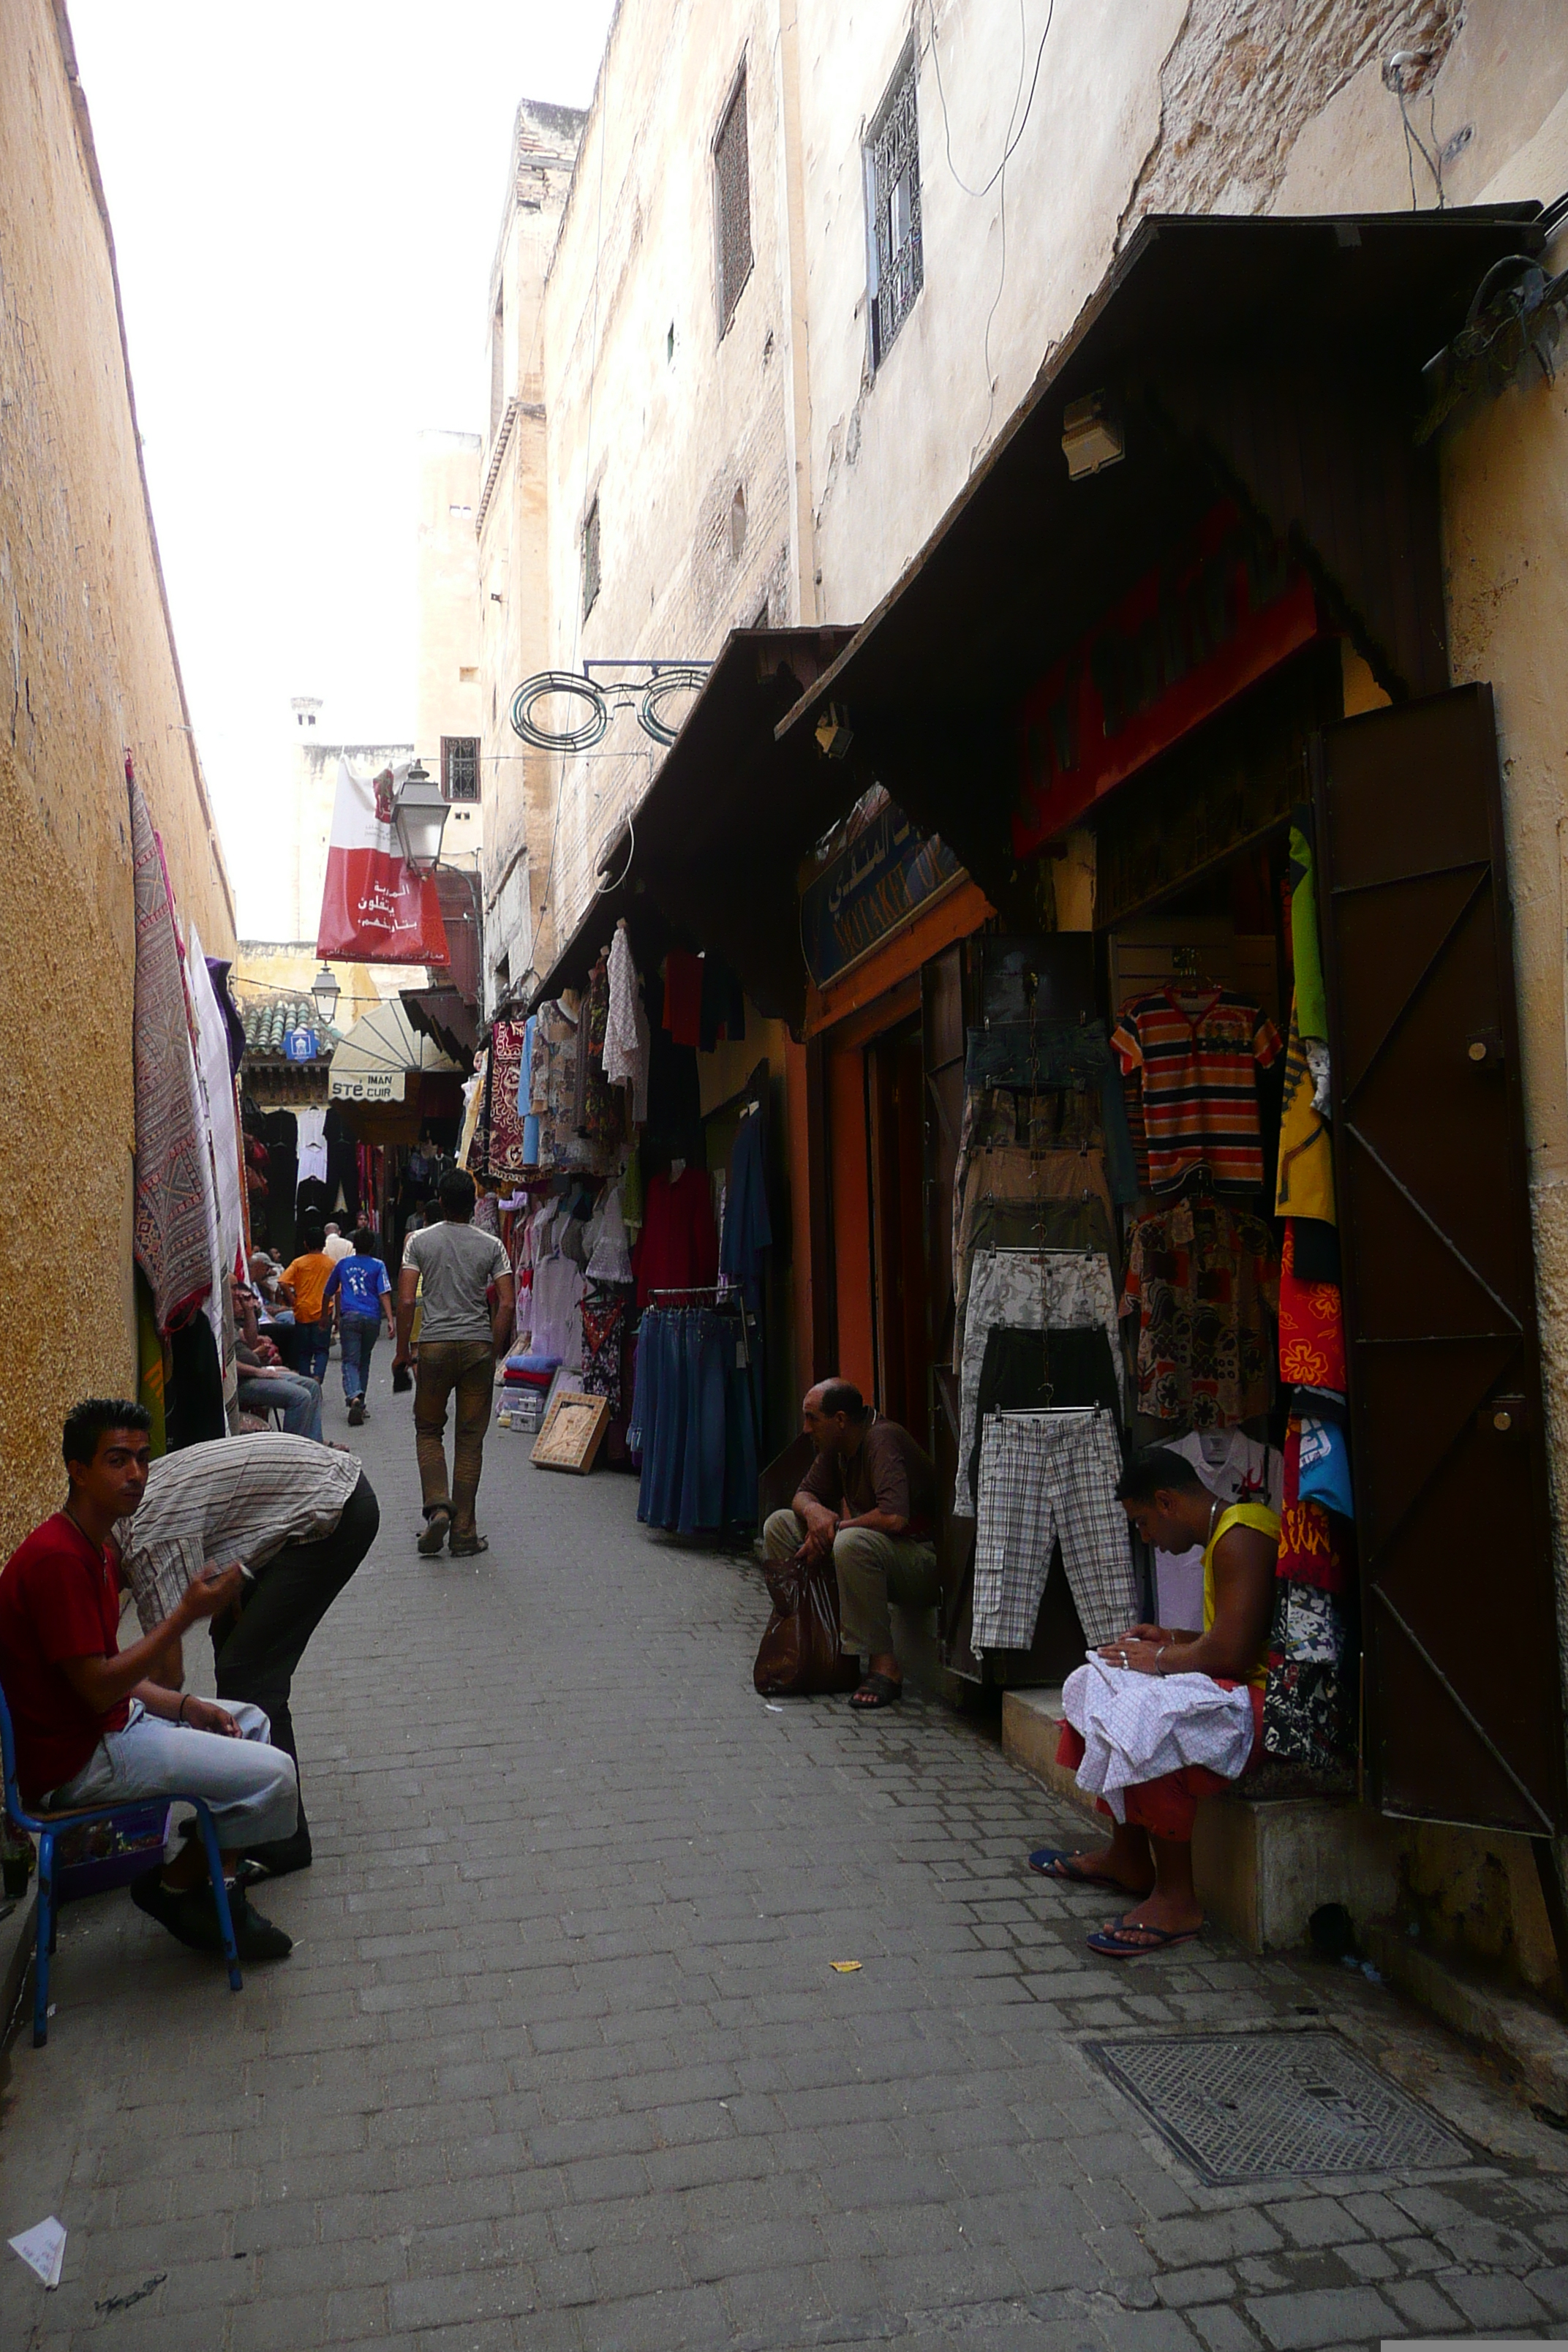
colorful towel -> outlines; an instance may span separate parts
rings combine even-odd
[[[135,914],[135,960],[132,1045],[135,1139],[133,1246],[151,1289],[157,1329],[166,1336],[201,1306],[211,1289],[214,1261],[214,1215],[208,1149],[198,1111],[195,1069],[179,946],[161,852],[149,811],[128,763]]]

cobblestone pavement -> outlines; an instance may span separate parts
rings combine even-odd
[[[126,2352],[281,2352],[328,2345],[619,2352],[873,2342],[1026,2352],[1271,2352],[1448,2332],[1568,2334],[1568,2143],[1394,1997],[1332,1970],[1253,1959],[1215,1942],[1119,1971],[1081,1948],[1104,1903],[1048,1890],[1023,1867],[1028,1844],[1070,1826],[980,1729],[934,1705],[857,1722],[838,1700],[765,1706],[748,1673],[766,1604],[754,1567],[647,1538],[629,1479],[533,1472],[525,1440],[492,1433],[481,1502],[493,1549],[476,1563],[416,1559],[411,1433],[383,1355],[363,1454],[384,1504],[382,1539],[319,1638],[296,1692],[318,1860],[264,1904],[300,1940],[289,1963],[251,1972],[241,1997],[114,1895],[67,1913],[49,2047],[12,2044],[0,2131],[0,2238],[55,2212],[69,2231],[61,2287],[47,2295],[14,2258],[0,2259],[0,2344]],[[1100,2033],[1328,2021],[1462,2127],[1474,2158],[1446,2174],[1205,2189],[1096,2069],[1083,2045]]]

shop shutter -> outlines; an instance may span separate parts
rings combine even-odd
[[[1365,1764],[1368,1794],[1386,1812],[1543,1835],[1562,1822],[1562,1697],[1505,861],[1490,688],[1476,685],[1342,722],[1318,739],[1315,773],[1333,1068],[1334,1127],[1365,1641]]]

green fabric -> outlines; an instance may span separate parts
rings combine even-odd
[[[1299,827],[1292,825],[1289,835],[1289,855],[1292,883],[1290,908],[1297,1016],[1301,1037],[1326,1041],[1328,1034],[1326,1003],[1318,925],[1313,852],[1306,835]]]

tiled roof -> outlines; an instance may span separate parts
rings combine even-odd
[[[316,1034],[318,1055],[328,1055],[342,1040],[342,1031],[322,1022],[310,996],[281,994],[263,999],[244,1001],[241,1005],[247,1055],[282,1057],[284,1034],[293,1027],[310,1027]]]

